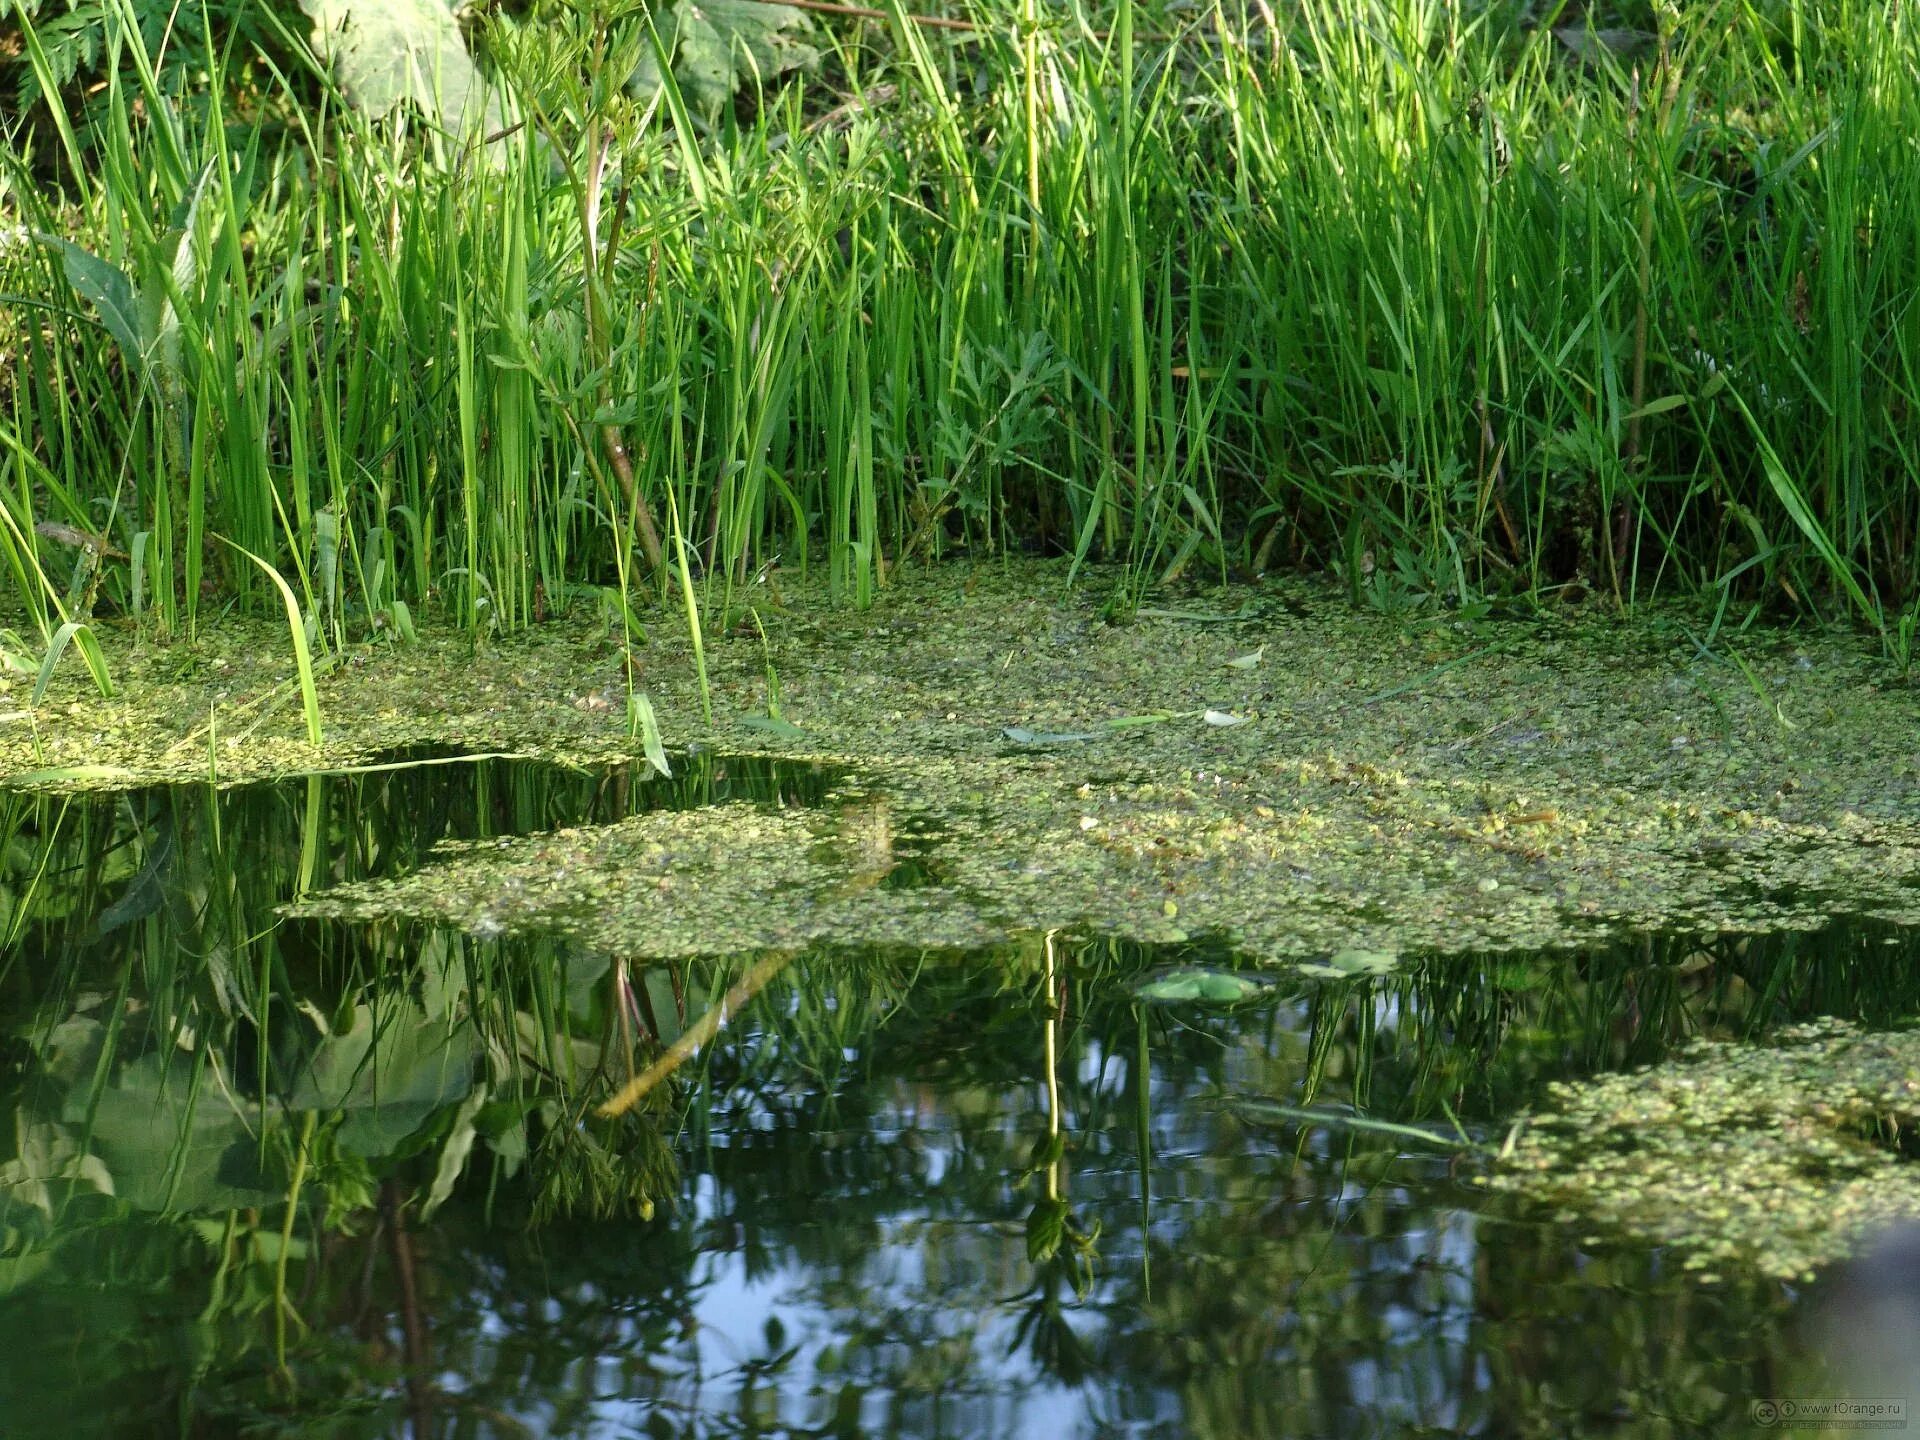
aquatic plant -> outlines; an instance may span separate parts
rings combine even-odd
[[[1673,1246],[1685,1266],[1711,1279],[1746,1269],[1785,1279],[1806,1279],[1883,1226],[1920,1216],[1920,1192],[1902,1136],[1911,1129],[1920,1088],[1920,1051],[1912,1032],[1870,1033],[1839,1020],[1782,1029],[1766,1045],[1702,1042],[1659,1067],[1554,1086],[1548,1109],[1515,1130],[1490,1183],[1551,1205],[1563,1219],[1585,1221],[1603,1232],[1632,1232]]]

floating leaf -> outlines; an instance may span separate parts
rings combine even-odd
[[[1134,997],[1150,1003],[1168,1004],[1229,1005],[1262,995],[1268,988],[1267,982],[1258,977],[1216,969],[1189,967],[1156,974],[1134,987]]]
[[[1225,614],[1156,607],[1141,607],[1134,612],[1138,617],[1160,619],[1201,624],[1223,624],[1236,623],[1253,617],[1257,611],[1250,600],[1233,614]]]
[[[1347,978],[1384,974],[1394,969],[1399,961],[1395,952],[1358,948],[1347,948],[1334,953],[1323,963],[1302,963],[1296,966],[1299,973],[1316,978]]]
[[[1160,723],[1179,718],[1189,718],[1201,712],[1174,712],[1163,711],[1111,718],[1100,722],[1098,728],[1086,731],[1064,732],[1035,731],[1026,727],[1005,727],[1002,732],[1007,738],[1023,745],[1039,745],[1081,742],[1103,738],[1116,732]]]
[[[1082,742],[1102,738],[1102,732],[1092,731],[1070,732],[1055,732],[1037,731],[1024,727],[1004,727],[1002,733],[1006,738],[1022,745],[1044,745]]]
[[[1228,667],[1244,670],[1253,670],[1261,663],[1264,653],[1264,644],[1251,653],[1229,659],[1226,663]]]
[[[805,739],[805,733],[800,727],[781,717],[756,715],[746,715],[740,717],[739,723],[746,727],[786,739]]]

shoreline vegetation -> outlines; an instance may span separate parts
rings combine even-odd
[[[1034,549],[1096,565],[1105,613],[1124,618],[1182,577],[1328,571],[1368,610],[1537,613],[1578,595],[1637,612],[1651,596],[1705,596],[1721,620],[1808,614],[1865,625],[1902,669],[1914,634],[1915,408],[1920,396],[1920,49],[1906,8],[1788,3],[1558,9],[1377,0],[1353,6],[962,5],[943,15],[847,16],[734,4],[765,23],[714,38],[673,11],[505,4],[428,27],[438,86],[368,77],[366,14],[275,4],[174,14],[143,0],[100,0],[65,17],[29,2],[0,19],[6,162],[0,173],[0,547],[13,667],[37,674],[70,651],[110,685],[99,632],[126,621],[155,636],[193,635],[239,611],[281,617],[320,662],[368,636],[442,624],[488,633],[609,606],[637,642],[640,612],[667,601],[698,637],[771,570],[823,577],[833,601],[863,608],[906,566]]]

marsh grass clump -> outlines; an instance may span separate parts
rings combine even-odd
[[[179,634],[234,604],[275,613],[269,570],[287,579],[316,650],[437,616],[484,634],[618,594],[628,620],[669,587],[696,630],[777,561],[863,606],[908,562],[1029,547],[1118,561],[1117,611],[1173,575],[1303,565],[1339,571],[1357,601],[1385,609],[1596,592],[1626,607],[1655,592],[1708,590],[1732,606],[1850,613],[1907,655],[1920,529],[1912,419],[1920,399],[1920,66],[1911,11],[1877,6],[1662,5],[1546,28],[1520,7],[1310,0],[1289,7],[979,0],[950,15],[820,18],[804,38],[782,18],[759,79],[690,64],[689,34],[637,10],[531,3],[483,18],[466,38],[491,95],[480,134],[424,96],[371,106],[354,73],[322,64],[290,5],[153,32],[145,4],[90,5],[83,83],[46,59],[61,31],[44,5],[0,18],[0,82],[33,102],[7,119],[1,181],[0,565],[29,651],[67,624],[124,616]],[[48,523],[103,538],[93,551],[50,540]]]

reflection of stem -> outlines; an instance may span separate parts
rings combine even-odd
[[[1141,1254],[1143,1295],[1151,1301],[1150,1256],[1151,1189],[1150,1184],[1151,1152],[1150,1072],[1148,1024],[1145,1007],[1136,1010],[1138,1026],[1138,1045],[1135,1069],[1137,1142],[1138,1146],[1142,1249]]]
[[[634,1078],[635,1027],[633,1023],[636,1009],[631,987],[628,958],[623,956],[614,961],[614,987],[620,1050],[625,1061],[629,1082]]]
[[[1057,1010],[1055,984],[1054,931],[1048,931],[1045,936],[1045,992],[1046,998],[1045,1053],[1049,1132],[1051,1160],[1047,1170],[1047,1195],[1049,1200],[1058,1200],[1060,1191],[1060,1172],[1061,1160],[1056,1142],[1060,1133],[1059,1114],[1059,1093],[1057,1069]]]
[[[317,1112],[309,1110],[304,1116],[299,1143],[295,1158],[276,1262],[274,1287],[275,1307],[275,1350],[277,1364],[282,1372],[286,1372],[286,1319],[290,1309],[286,1296],[286,1275],[292,1235],[298,1211],[298,1200],[306,1175]]]
[[[382,1198],[388,1221],[389,1237],[401,1297],[403,1334],[407,1365],[406,1381],[414,1440],[425,1440],[432,1430],[432,1399],[428,1383],[427,1367],[429,1360],[427,1327],[419,1302],[415,1257],[395,1188],[389,1181]]]
[[[682,1033],[660,1058],[599,1107],[596,1113],[604,1118],[614,1118],[629,1111],[661,1081],[689,1059],[714,1036],[731,1015],[749,1001],[793,960],[795,952],[783,952],[760,960],[715,1004]]]

